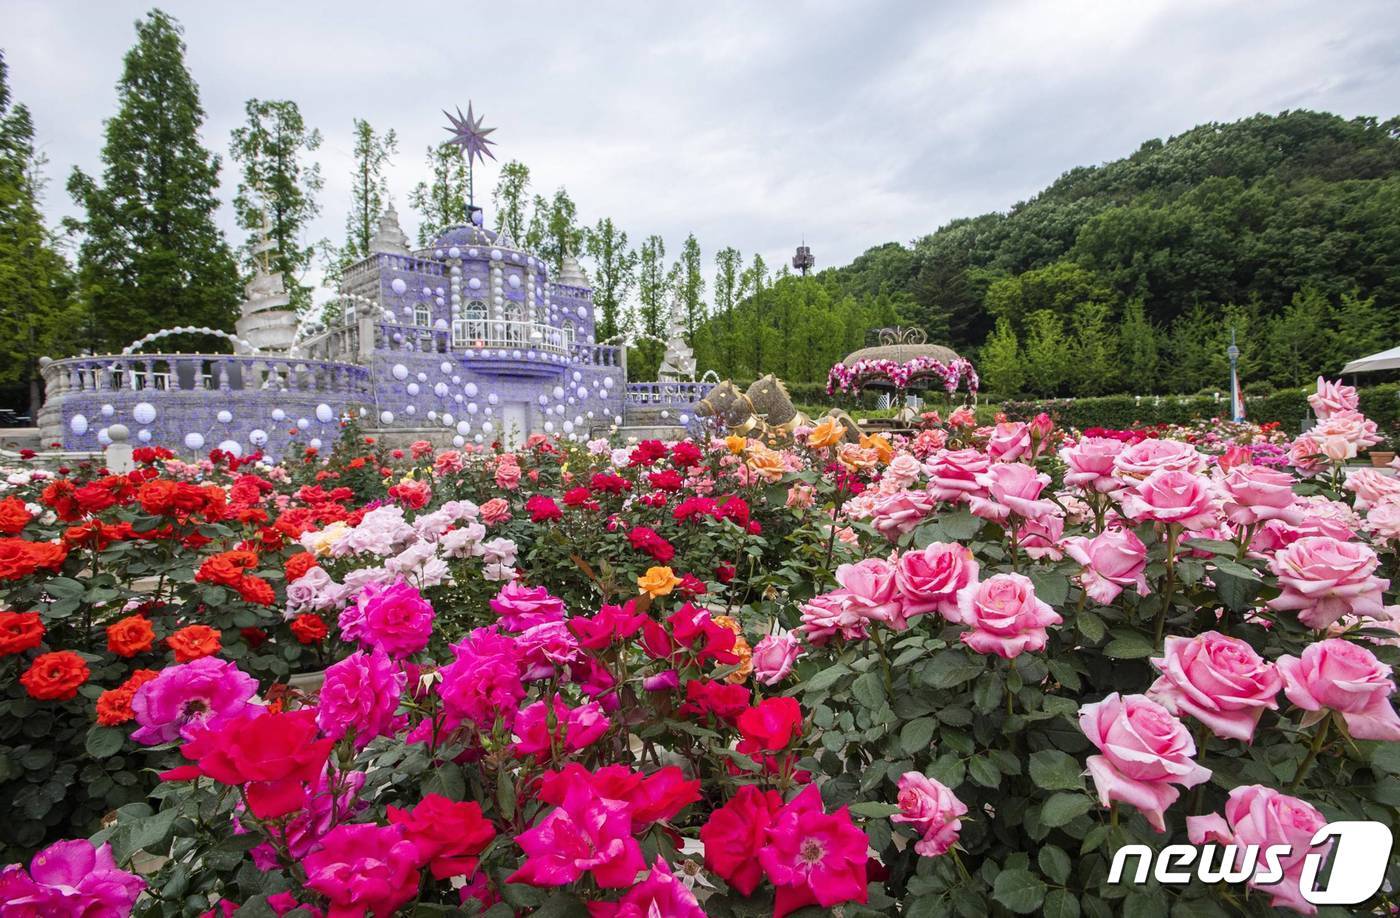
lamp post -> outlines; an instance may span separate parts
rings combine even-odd
[[[1227,354],[1230,366],[1231,400],[1231,407],[1232,421],[1237,423],[1244,420],[1244,408],[1242,395],[1240,391],[1237,368],[1238,359],[1240,352],[1235,341],[1235,334],[1232,327],[1231,332],[1231,342],[1227,349]]]

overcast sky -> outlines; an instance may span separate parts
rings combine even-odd
[[[229,204],[236,181],[225,154],[248,97],[295,100],[309,124],[322,130],[323,212],[310,235],[343,239],[353,117],[400,134],[389,185],[410,236],[416,223],[406,196],[425,171],[424,149],[446,137],[441,109],[472,102],[495,132],[497,157],[528,163],[537,192],[567,186],[585,223],[610,215],[636,242],[659,232],[673,257],[688,231],[696,233],[706,256],[728,244],[778,265],[804,235],[820,266],[843,264],[874,244],[915,239],[953,218],[1009,208],[1073,166],[1129,155],[1144,139],[1174,135],[1202,122],[1303,107],[1386,118],[1400,110],[1400,10],[1394,0],[1235,2],[1196,0],[1105,0],[1101,2],[677,3],[561,3],[197,2],[162,3],[186,27],[187,57],[207,111],[203,140],[225,156],[220,223],[239,242]],[[32,108],[51,183],[44,203],[52,220],[74,211],[63,184],[74,165],[98,171],[104,120],[115,111],[115,83],[145,3],[0,0],[0,45],[7,53],[15,96]],[[478,203],[488,204],[497,164],[477,176]]]

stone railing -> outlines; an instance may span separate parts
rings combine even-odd
[[[666,408],[683,408],[693,405],[703,399],[712,387],[712,383],[698,382],[677,381],[673,382],[645,382],[627,383],[626,401],[629,406]]]
[[[587,365],[621,367],[620,348],[570,340],[561,329],[543,323],[499,320],[482,320],[470,323],[465,327],[466,337],[456,336],[449,330],[412,325],[381,323],[374,324],[376,348],[392,351],[404,350],[425,353],[459,353],[474,357],[499,356],[477,352],[506,352],[512,356],[515,351],[566,356],[575,362]]]
[[[369,397],[372,391],[368,370],[353,364],[261,355],[138,354],[122,356],[77,357],[49,362],[42,370],[48,399],[80,393],[162,391],[254,391],[259,390],[332,393]]]

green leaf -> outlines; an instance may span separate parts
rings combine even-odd
[[[1222,601],[1231,611],[1242,611],[1252,607],[1253,601],[1260,591],[1261,583],[1256,579],[1241,577],[1221,569],[1214,574],[1216,590]]]
[[[933,688],[950,688],[971,680],[986,671],[987,665],[982,658],[972,659],[960,649],[949,649],[936,654],[924,668],[922,676],[923,682]]]
[[[1060,884],[1065,883],[1072,869],[1072,863],[1068,854],[1060,848],[1054,845],[1048,845],[1041,848],[1037,856],[1037,864],[1048,879]]]
[[[1043,601],[1054,607],[1061,607],[1067,602],[1069,587],[1069,578],[1063,574],[1052,571],[1042,571],[1033,571],[1030,576],[1036,596]]]
[[[1123,918],[1167,918],[1168,913],[1166,897],[1160,894],[1138,889],[1132,891],[1124,901],[1122,911]]]
[[[1052,749],[1044,749],[1031,754],[1029,762],[1029,773],[1032,780],[1038,787],[1047,790],[1081,790],[1083,786],[1081,774],[1084,768],[1078,760],[1058,750]]]
[[[1094,613],[1086,610],[1078,613],[1076,617],[1076,625],[1081,634],[1091,643],[1096,644],[1102,640],[1106,632],[1106,627],[1102,619]]]
[[[1042,807],[1041,818],[1044,825],[1053,828],[1062,826],[1090,810],[1095,803],[1091,798],[1081,793],[1062,792],[1052,795]]]
[[[897,805],[876,801],[867,801],[850,804],[848,808],[851,813],[861,816],[876,818],[886,818],[899,812],[901,808]]]
[[[937,719],[930,717],[921,717],[905,724],[900,733],[900,744],[905,753],[913,755],[926,750],[930,748],[937,726]]]
[[[1046,896],[1046,888],[1044,883],[1030,871],[1022,869],[1010,869],[999,872],[993,884],[993,898],[1009,910],[1018,914],[1031,914],[1039,909]]]
[[[121,749],[126,739],[124,731],[111,727],[95,726],[88,732],[85,743],[85,748],[88,754],[97,759],[104,759],[113,755]]]
[[[966,510],[961,510],[955,513],[938,515],[937,521],[943,531],[949,538],[960,541],[970,539],[978,533],[983,525],[983,521]]]
[[[1047,894],[1044,905],[1043,914],[1046,918],[1077,918],[1081,914],[1079,903],[1073,894],[1067,890],[1061,889],[1053,889]]]
[[[460,801],[465,796],[466,790],[465,781],[460,767],[452,764],[446,764],[432,770],[422,782],[423,794],[437,793],[453,801]]]
[[[850,672],[849,668],[843,664],[838,664],[820,670],[805,682],[805,690],[811,692],[821,691],[829,688],[841,678]]]
[[[1145,635],[1136,632],[1121,630],[1114,632],[1114,637],[1103,650],[1105,656],[1116,659],[1136,659],[1148,657],[1156,653],[1156,649]]]
[[[44,590],[56,599],[79,599],[86,591],[86,586],[80,581],[66,577],[54,577],[44,583]]]
[[[975,783],[985,787],[995,787],[1000,784],[1001,776],[1000,771],[990,759],[982,756],[971,758],[967,763],[968,774]]]
[[[872,670],[858,677],[853,683],[851,688],[852,696],[856,702],[869,710],[874,710],[882,706],[885,700],[885,693],[882,673],[877,670]]]
[[[589,914],[588,908],[578,898],[566,893],[558,892],[548,898],[533,914],[534,918],[588,918]]]

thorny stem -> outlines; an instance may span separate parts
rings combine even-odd
[[[1299,766],[1297,771],[1288,788],[1290,793],[1298,789],[1310,769],[1314,763],[1328,735],[1331,723],[1330,715],[1322,721],[1313,738],[1306,756]]]
[[[1178,524],[1168,524],[1167,535],[1166,573],[1161,591],[1161,603],[1156,614],[1154,629],[1154,648],[1162,645],[1166,617],[1176,586],[1176,572],[1175,565],[1180,528]]]

